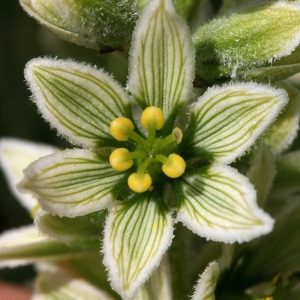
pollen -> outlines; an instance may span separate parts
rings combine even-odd
[[[134,129],[134,126],[131,120],[125,117],[120,117],[113,120],[110,125],[110,131],[112,135],[116,140],[121,141],[127,141],[129,137],[128,134],[130,132]]]
[[[163,111],[159,108],[154,106],[149,106],[151,107],[147,107],[142,113],[141,117],[141,121],[142,125],[146,128],[148,128],[151,126],[152,126],[156,129],[154,130],[159,130],[163,127],[164,123],[164,115]]]
[[[110,165],[111,165],[114,170],[119,171],[124,171],[129,169],[133,165],[133,161],[129,156],[129,152],[127,148],[116,148],[111,154],[109,158]]]
[[[167,162],[162,165],[162,170],[165,174],[166,175],[171,178],[177,178],[179,177],[185,172],[186,164],[184,160],[180,155],[173,153],[169,155],[168,158]]]
[[[132,173],[128,178],[128,185],[131,190],[137,193],[141,193],[147,191],[151,187],[152,181],[151,176],[147,173],[140,174],[138,173]]]

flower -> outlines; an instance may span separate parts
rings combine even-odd
[[[152,0],[146,7],[135,28],[130,52],[128,85],[126,91],[105,72],[84,64],[68,61],[44,58],[33,59],[26,65],[25,76],[33,95],[33,99],[45,119],[72,143],[84,147],[55,152],[32,163],[24,172],[24,178],[18,186],[22,191],[29,192],[37,198],[42,209],[51,214],[72,218],[107,209],[109,213],[105,224],[103,244],[104,262],[108,269],[112,287],[125,299],[132,299],[140,287],[159,264],[173,239],[173,222],[181,222],[195,233],[208,239],[230,243],[247,241],[271,231],[273,224],[272,218],[257,206],[255,189],[246,177],[229,165],[249,149],[279,113],[287,102],[286,91],[252,83],[239,83],[210,88],[200,97],[193,102],[192,84],[194,76],[194,50],[188,28],[185,23],[176,13],[170,0]]]
[[[241,299],[245,297],[251,299],[299,299],[299,269],[300,265],[299,246],[299,221],[300,203],[299,195],[300,151],[292,151],[277,157],[276,164],[277,174],[271,170],[275,168],[274,155],[265,145],[259,149],[252,166],[248,171],[250,180],[256,181],[253,185],[258,186],[258,194],[260,194],[260,200],[264,201],[264,206],[272,215],[276,219],[276,223],[271,233],[261,237],[252,242],[242,245],[236,244],[230,245],[222,244],[222,251],[219,259],[208,264],[195,286],[195,292],[192,299],[201,299],[201,295],[209,295],[218,299]],[[274,181],[273,188],[269,194],[268,190],[268,180]],[[283,245],[278,252],[276,245]],[[264,191],[264,196],[260,191]]]
[[[216,298],[243,298],[246,292],[248,296],[263,298],[274,296],[278,294],[292,297],[291,290],[299,280],[297,269],[299,265],[299,255],[297,239],[298,233],[297,228],[299,204],[297,191],[299,190],[299,150],[282,156],[277,162],[278,173],[276,177],[273,191],[267,200],[267,207],[276,218],[276,224],[271,234],[263,236],[251,243],[240,245],[229,245],[207,241],[205,246],[210,252],[201,250],[201,263],[195,263],[195,271],[204,270],[194,288],[194,293],[191,299],[201,299],[209,296],[213,298],[216,290]],[[0,238],[0,267],[13,267],[34,262],[40,272],[35,281],[35,297],[41,297],[46,294],[64,298],[66,293],[83,298],[92,292],[96,298],[111,299],[115,297],[115,293],[106,286],[104,278],[106,272],[99,262],[102,258],[98,253],[99,226],[103,220],[101,214],[105,215],[102,210],[98,215],[94,213],[75,218],[61,218],[39,211],[35,220],[38,228],[33,225],[8,231],[2,234]],[[16,197],[30,210],[34,200],[28,195],[21,195],[13,186],[25,165],[38,157],[54,151],[54,148],[11,138],[0,140],[0,162]],[[177,281],[181,278],[168,264],[168,260],[164,259],[134,299],[151,299],[152,295],[156,295],[158,299],[172,299],[171,277]],[[257,181],[254,185],[258,184],[258,196],[261,183],[267,184],[269,180],[273,180],[275,175],[272,170],[274,163],[274,157],[267,147],[262,147],[248,172],[251,180]],[[216,261],[209,263],[205,270],[203,264],[211,259],[211,249],[220,249],[222,245],[221,257]],[[274,251],[274,246],[283,241],[286,246],[279,251]],[[193,246],[193,252],[189,252],[188,262],[195,253],[199,257],[199,249]],[[295,290],[296,295],[292,298],[299,299],[299,291]],[[91,270],[92,277],[87,276],[86,270]],[[184,260],[183,253],[179,253],[180,259]],[[260,200],[264,200],[263,194],[259,196]],[[187,230],[182,233],[186,236]],[[233,279],[228,282],[228,277]],[[291,253],[295,254],[291,259]],[[179,288],[186,284],[182,283]],[[45,232],[44,236],[40,231]]]

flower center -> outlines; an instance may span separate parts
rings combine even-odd
[[[124,171],[130,169],[135,164],[137,168],[136,172],[131,174],[128,178],[128,185],[133,192],[141,193],[153,188],[152,184],[158,176],[162,172],[167,176],[171,178],[178,178],[185,172],[186,164],[184,160],[180,155],[176,154],[177,146],[182,140],[182,131],[177,127],[173,129],[172,133],[165,137],[157,137],[157,132],[164,126],[164,113],[160,108],[153,106],[146,108],[142,113],[140,119],[142,126],[148,130],[148,137],[146,138],[134,131],[134,125],[130,119],[123,117],[116,118],[111,122],[110,129],[112,136],[119,141],[124,141],[131,140],[135,142],[135,151],[130,151],[126,148],[118,148],[113,151],[109,158],[110,163],[113,169],[117,171]],[[161,166],[159,172],[157,170],[157,163]]]

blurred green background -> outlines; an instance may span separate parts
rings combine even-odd
[[[52,144],[61,147],[69,146],[63,139],[57,136],[56,132],[49,127],[38,113],[35,105],[29,100],[30,94],[24,81],[24,76],[23,72],[26,62],[33,58],[43,56],[63,58],[74,58],[78,61],[85,61],[104,68],[109,72],[114,74],[115,78],[122,83],[126,83],[127,69],[126,53],[117,53],[101,55],[95,51],[76,46],[63,41],[57,38],[39,25],[23,11],[17,0],[0,0],[0,46],[0,138],[7,137],[14,137],[42,143]],[[19,204],[9,191],[3,174],[0,171],[0,232],[32,222],[28,214]],[[22,282],[34,274],[31,268],[26,267],[15,269],[6,269],[0,270],[0,279],[10,280],[18,282]]]

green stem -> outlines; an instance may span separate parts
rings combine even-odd
[[[138,151],[129,152],[127,156],[130,159],[140,158],[144,158],[146,157],[146,153],[144,151],[136,150]]]
[[[143,147],[144,148],[147,153],[149,149],[149,147],[147,143],[146,143],[145,139],[135,132],[131,130],[127,132],[128,137],[132,140],[133,140]]]
[[[155,128],[155,124],[154,124],[151,122],[149,122],[148,127],[148,141],[149,145],[153,145],[155,141],[155,132],[156,132]]]
[[[159,154],[155,156],[155,159],[163,164],[168,165],[170,163],[170,159],[165,156],[161,154]]]
[[[176,138],[174,134],[172,133],[166,137],[162,140],[161,141],[158,145],[160,151],[162,149],[169,144],[176,142]]]
[[[149,158],[145,160],[145,162],[140,165],[138,169],[137,174],[143,175],[145,172],[148,166],[154,159],[153,157],[149,157]]]

